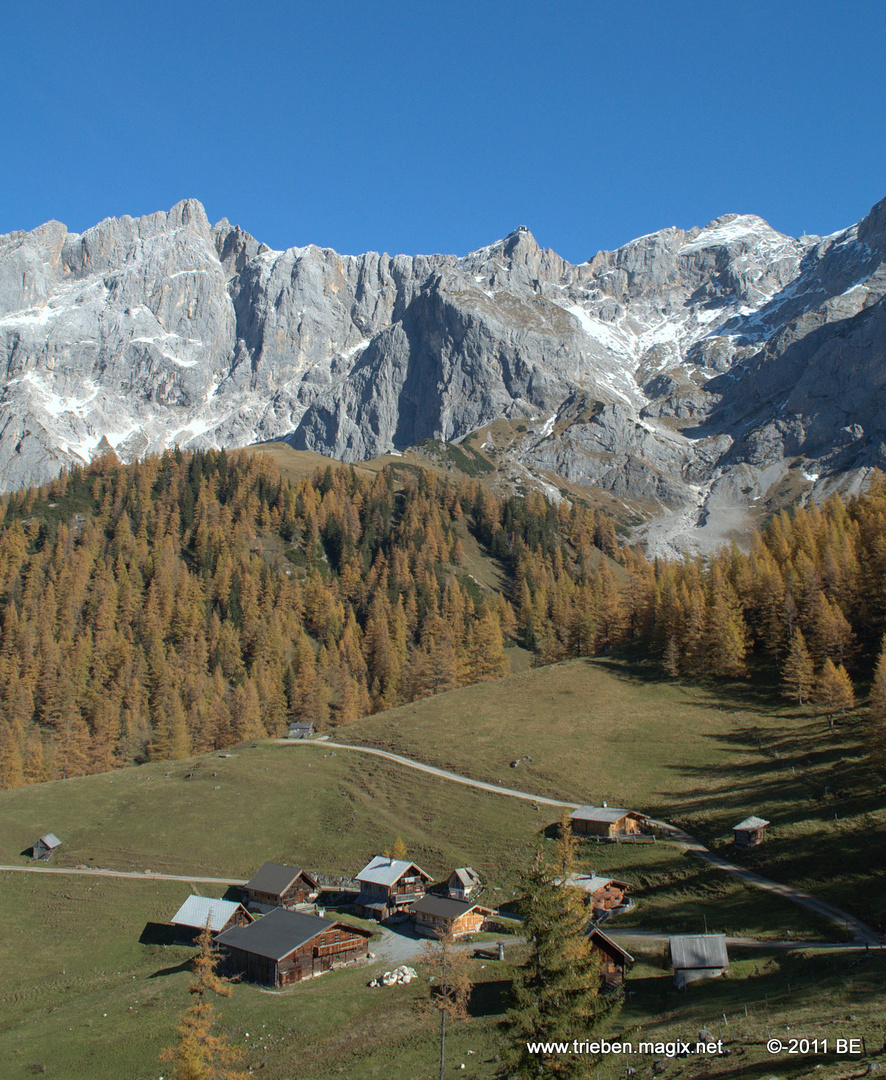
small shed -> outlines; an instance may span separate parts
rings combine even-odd
[[[216,944],[226,956],[226,967],[247,980],[279,988],[347,964],[353,964],[367,959],[372,930],[303,913],[277,908],[249,925],[228,930],[216,937]]]
[[[689,982],[720,976],[729,964],[725,936],[720,934],[676,936],[670,938],[670,950],[674,976],[674,986],[682,990]]]
[[[32,846],[32,859],[48,860],[51,856],[61,845],[61,841],[52,833],[48,833],[38,839]]]
[[[588,936],[594,953],[598,956],[600,962],[601,982],[605,988],[613,989],[624,984],[626,970],[629,964],[633,963],[634,958],[609,937],[598,929],[594,927]]]
[[[313,722],[301,723],[303,722],[292,722],[289,726],[289,739],[305,739],[314,735],[315,731]]]
[[[570,816],[573,832],[580,835],[590,835],[608,838],[613,838],[625,835],[635,835],[643,832],[646,822],[644,815],[624,808],[582,806],[573,811]]]
[[[765,831],[770,822],[755,816],[750,816],[733,827],[734,846],[744,848],[754,847],[765,839]]]
[[[308,871],[266,861],[246,884],[244,894],[244,901],[262,909],[277,907],[291,908],[299,904],[312,902],[319,895],[320,885]]]
[[[176,929],[175,940],[177,944],[192,944],[207,925],[214,935],[236,926],[244,926],[254,921],[242,904],[232,901],[191,895],[187,898],[171,920]]]
[[[495,913],[492,909],[465,901],[453,899],[432,894],[428,894],[416,902],[412,908],[416,935],[439,938],[451,932],[454,936],[459,937],[481,931],[486,923]]]
[[[450,898],[458,900],[466,900],[474,890],[480,886],[481,882],[480,877],[472,867],[463,867],[453,870],[447,881],[447,893]]]

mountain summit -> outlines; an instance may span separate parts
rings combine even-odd
[[[0,473],[7,489],[46,480],[109,444],[125,460],[168,446],[239,446],[274,438],[352,462],[432,438],[453,441],[503,417],[526,431],[506,451],[514,481],[534,476],[600,487],[662,521],[649,534],[652,545],[677,546],[746,522],[749,510],[777,497],[860,486],[871,468],[886,466],[886,267],[886,199],[857,225],[828,237],[785,237],[754,215],[725,214],[701,228],[660,230],[574,266],[540,245],[523,225],[498,242],[464,256],[343,255],[313,246],[274,251],[225,219],[211,227],[201,203],[186,199],[167,213],[109,219],[78,236],[57,221],[0,238]]]

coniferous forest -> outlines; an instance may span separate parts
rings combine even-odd
[[[707,559],[653,562],[619,542],[613,521],[578,503],[553,505],[539,495],[498,497],[479,482],[400,466],[372,474],[334,463],[307,479],[288,480],[267,457],[242,453],[172,451],[125,467],[109,455],[46,486],[8,495],[0,507],[0,786],[10,787],[227,747],[244,739],[285,734],[290,720],[311,720],[320,728],[346,724],[364,714],[509,673],[508,645],[521,645],[541,664],[635,645],[656,660],[661,677],[756,677],[777,681],[786,699],[818,701],[827,712],[853,707],[858,682],[872,683],[871,710],[886,717],[886,660],[880,645],[886,626],[886,480],[878,475],[866,495],[776,516],[744,553],[732,546]],[[501,587],[482,588],[470,570],[472,554],[494,564]]]

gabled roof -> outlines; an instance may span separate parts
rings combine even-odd
[[[450,877],[455,876],[461,883],[464,888],[472,888],[476,886],[480,883],[480,877],[473,868],[468,867],[454,869]]]
[[[627,951],[623,949],[614,941],[597,928],[593,928],[588,936],[591,941],[614,958],[619,959],[621,963],[632,963],[634,959]]]
[[[724,935],[689,935],[670,938],[670,949],[672,962],[674,969],[695,969],[722,968],[728,966],[728,957]]]
[[[43,843],[48,848],[52,849],[61,845],[61,841],[52,833],[48,833],[40,838],[38,842]]]
[[[571,874],[567,879],[567,884],[572,887],[579,888],[588,893],[593,894],[611,884],[624,889],[630,887],[629,883],[606,876],[592,874],[592,875]]]
[[[329,920],[276,907],[268,914],[245,927],[234,927],[215,938],[218,943],[231,946],[253,954],[279,961],[308,941],[335,924]]]
[[[319,888],[318,884],[313,877],[304,870],[270,862],[266,862],[253,876],[246,884],[245,889],[277,895],[281,895],[299,876],[303,876],[312,888]]]
[[[768,826],[770,822],[755,816],[750,816],[732,828],[735,830],[750,830],[762,828]]]
[[[196,928],[202,928],[209,924],[209,929],[215,933],[222,931],[227,922],[234,916],[238,909],[245,911],[238,902],[192,895],[188,897],[171,920],[173,924]]]
[[[356,876],[357,881],[387,886],[393,885],[403,876],[413,869],[421,876],[430,881],[430,876],[414,863],[408,861],[392,859],[386,856],[375,856]]]
[[[644,816],[628,809],[607,807],[581,806],[575,810],[569,815],[571,820],[582,820],[595,821],[603,823],[614,823],[630,813],[638,817]]]
[[[427,894],[412,907],[413,914],[418,913],[451,920],[455,920],[473,910],[492,913],[492,909],[483,907],[477,903],[452,899],[434,894]]]

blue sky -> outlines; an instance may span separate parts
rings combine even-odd
[[[105,217],[166,209],[184,196],[201,199],[212,222],[225,216],[275,248],[315,242],[345,252],[467,252],[526,224],[542,244],[577,262],[660,227],[701,225],[723,212],[754,212],[785,233],[828,233],[856,221],[886,193],[886,5],[877,0],[672,3],[637,0],[418,4],[402,0],[236,3],[229,2],[49,3],[4,9],[0,100],[0,232],[29,229],[53,217],[79,232]]]

